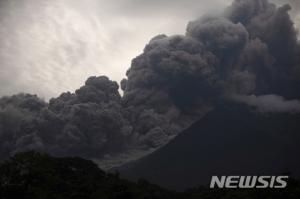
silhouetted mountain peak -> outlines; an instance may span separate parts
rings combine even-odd
[[[184,131],[167,145],[150,155],[134,163],[125,166],[120,169],[123,175],[132,178],[143,177],[153,182],[169,188],[181,189],[202,184],[209,183],[212,175],[245,175],[278,174],[287,170],[298,176],[300,165],[297,156],[300,148],[298,144],[300,140],[300,128],[298,124],[300,120],[300,114],[280,113],[262,113],[242,104],[222,102],[218,104],[215,109],[200,120]]]

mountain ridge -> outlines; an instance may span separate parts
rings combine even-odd
[[[123,176],[131,179],[144,178],[152,182],[164,187],[182,190],[182,189],[209,183],[212,175],[249,175],[272,174],[279,174],[283,172],[291,172],[299,176],[299,160],[297,160],[298,143],[300,139],[299,133],[300,129],[298,122],[300,118],[300,114],[280,113],[261,113],[251,108],[240,104],[224,103],[218,105],[216,109],[184,131],[168,144],[155,152],[133,163],[117,168]]]

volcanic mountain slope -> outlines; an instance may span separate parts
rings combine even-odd
[[[182,189],[203,184],[208,184],[212,175],[248,175],[277,174],[285,172],[290,172],[294,175],[299,175],[300,171],[300,162],[298,157],[300,136],[300,114],[275,113],[271,114],[263,113],[255,111],[250,108],[243,105],[222,103],[205,117],[181,133],[181,134],[168,144],[154,153],[134,163],[129,164],[120,168],[121,174],[131,179],[143,177],[152,182],[168,188],[177,189]]]

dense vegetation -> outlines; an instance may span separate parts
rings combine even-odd
[[[155,185],[150,184],[145,180],[140,180],[136,183],[121,179],[117,173],[113,174],[106,173],[97,167],[93,162],[79,158],[74,157],[68,158],[55,158],[47,155],[34,152],[27,152],[18,154],[1,164],[0,169],[0,199],[12,199],[16,198],[29,199],[170,199],[197,199],[202,198],[206,199],[227,198],[299,198],[300,194],[300,185],[298,181],[292,179],[288,184],[288,188],[281,190],[238,190],[210,189],[203,187],[193,189],[180,193],[174,191],[166,190]]]

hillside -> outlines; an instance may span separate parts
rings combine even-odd
[[[298,176],[300,172],[300,161],[298,157],[300,136],[300,128],[299,124],[300,118],[299,114],[278,113],[268,114],[259,113],[245,106],[236,104],[219,104],[217,108],[202,119],[183,132],[171,142],[154,153],[134,163],[128,164],[118,169],[123,176],[133,180],[142,177],[152,182],[156,183],[164,187],[181,190],[191,187],[208,184],[212,175],[240,175],[279,174],[283,172],[292,172],[292,174]]]
[[[242,190],[234,189],[210,189],[206,187],[199,187],[181,192],[177,192],[164,189],[156,185],[151,184],[145,180],[140,179],[135,183],[120,178],[117,173],[113,174],[106,173],[97,167],[93,162],[79,158],[74,157],[58,158],[52,157],[45,154],[41,154],[34,152],[28,152],[15,155],[9,160],[0,164],[0,199],[14,199],[18,198],[29,199],[200,199],[233,198],[237,199],[248,198],[266,198],[279,199],[283,198],[288,199],[298,199],[300,195],[300,186],[299,181],[292,179],[288,180],[288,188],[279,190],[269,189],[252,190],[246,189]]]

